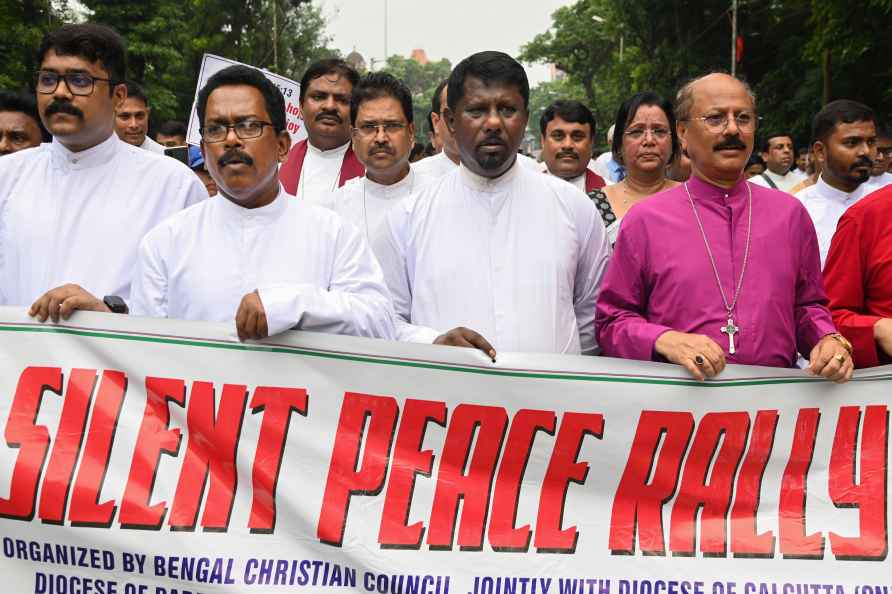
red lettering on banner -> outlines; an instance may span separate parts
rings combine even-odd
[[[505,446],[505,452],[499,468],[493,495],[492,514],[489,526],[489,541],[494,550],[508,552],[512,551],[521,552],[527,551],[531,540],[531,529],[529,524],[515,528],[522,482],[536,435],[541,430],[553,436],[557,417],[553,411],[523,409],[517,412],[514,416]]]
[[[48,390],[61,395],[63,377],[61,367],[27,367],[20,376],[5,429],[5,438],[8,446],[12,448],[20,448],[12,474],[9,499],[0,498],[0,517],[30,521],[34,515],[38,485],[46,458],[50,440],[46,426],[35,424],[42,400],[44,392]]]
[[[603,433],[604,421],[602,415],[598,414],[569,412],[564,414],[553,451],[541,489],[534,545],[540,551],[570,553],[575,551],[578,533],[575,527],[562,528],[564,509],[569,482],[584,484],[589,468],[588,462],[578,462],[577,458],[585,436],[592,435],[600,439]]]
[[[504,408],[466,404],[460,404],[455,410],[450,421],[443,450],[431,512],[428,545],[433,549],[451,550],[454,542],[459,500],[463,501],[459,526],[458,545],[464,550],[478,550],[482,548],[493,480],[507,425],[507,413]]]
[[[693,556],[695,552],[697,519],[700,511],[700,551],[706,555],[723,556],[727,553],[726,523],[733,493],[735,475],[746,445],[749,429],[749,415],[744,412],[707,413],[701,420],[686,460],[679,492],[675,500],[671,514],[670,549],[674,555]]]
[[[859,509],[860,536],[846,537],[833,532],[829,533],[831,549],[837,559],[862,560],[885,560],[888,548],[887,512],[888,410],[886,406],[867,406],[864,416],[860,449],[860,485],[855,482],[855,467],[858,448],[858,431],[861,414],[861,407],[841,407],[829,467],[829,496],[837,507],[851,507]]]
[[[176,455],[179,449],[181,434],[180,429],[168,429],[170,414],[168,403],[173,402],[181,407],[185,405],[185,382],[181,379],[147,377],[145,381],[146,393],[146,403],[144,415],[137,439],[128,480],[121,506],[120,523],[123,528],[160,530],[167,508],[166,503],[162,502],[152,505],[150,502],[161,454]]]
[[[93,391],[98,376],[95,369],[73,369],[70,374],[57,430],[42,486],[38,515],[46,523],[59,524],[63,523],[74,470],[83,440]]]
[[[364,495],[377,495],[383,487],[388,466],[390,450],[399,410],[396,398],[347,392],[344,397],[330,464],[317,531],[320,541],[336,546],[341,546],[351,497],[355,494]],[[361,463],[359,457],[364,438],[365,442],[364,454]]]
[[[759,505],[763,476],[771,454],[778,420],[778,412],[774,410],[764,410],[757,413],[750,440],[750,444],[738,477],[734,504],[731,511],[730,529],[731,533],[731,551],[735,556],[746,557],[770,557],[774,555],[775,538],[772,531],[767,531],[761,534],[756,533],[756,518]]]
[[[122,371],[104,371],[97,393],[81,461],[71,495],[71,503],[68,516],[73,526],[109,527],[113,521],[116,510],[115,501],[98,502],[100,493],[107,471],[118,420],[127,388],[127,377]]]
[[[609,547],[614,554],[633,554],[635,550],[635,538],[637,533],[641,550],[646,554],[665,555],[665,546],[662,516],[663,505],[673,497],[678,483],[681,464],[694,428],[693,414],[686,412],[665,412],[644,410],[641,414],[629,457],[614,498],[610,527]]]
[[[247,403],[248,394],[246,385],[224,384],[218,413],[215,418],[215,397],[213,383],[197,381],[192,384],[187,412],[188,435],[186,452],[174,498],[169,521],[171,528],[175,530],[194,530],[206,485],[210,481],[202,522],[202,527],[207,531],[224,531],[228,529],[237,483],[236,453]]]
[[[782,478],[779,502],[779,529],[780,551],[785,558],[805,558],[818,559],[823,558],[824,539],[820,533],[805,535],[805,513],[807,476],[812,461],[820,417],[820,411],[816,408],[800,409],[795,428],[790,456]]]
[[[427,543],[432,549],[451,549],[455,538],[455,525],[458,518],[458,502],[462,499],[461,518],[458,531],[458,545],[463,549],[478,550],[483,547],[483,533],[489,508],[489,499],[508,420],[508,413],[501,407],[470,404],[459,404],[452,415],[446,435],[431,514]]]
[[[429,422],[434,422],[445,428],[447,411],[445,403],[441,402],[407,399],[404,408],[394,448],[392,469],[385,497],[378,540],[383,548],[420,548],[424,533],[424,526],[422,522],[417,522],[411,526],[407,526],[410,510],[410,506],[417,474],[430,478],[435,457],[431,450],[420,451]]]
[[[305,389],[260,386],[255,389],[250,405],[253,415],[263,411],[263,416],[255,454],[252,473],[253,497],[249,526],[253,533],[270,533],[274,531],[276,520],[276,488],[289,429],[291,416],[294,411],[306,417],[308,404],[308,395]]]

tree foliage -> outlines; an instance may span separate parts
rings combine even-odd
[[[739,0],[738,30],[745,47],[736,74],[750,83],[757,95],[764,129],[790,131],[801,143],[809,140],[811,118],[825,99],[848,98],[863,101],[882,114],[892,113],[892,65],[886,57],[892,50],[892,38],[887,34],[892,22],[892,0],[866,0],[854,3],[847,0]],[[553,63],[568,75],[566,84],[582,90],[599,123],[608,126],[622,100],[639,90],[652,90],[671,99],[680,85],[691,78],[710,71],[729,71],[731,64],[731,1],[725,0],[580,0],[553,13],[551,28],[525,45],[520,56],[523,61]],[[549,94],[551,89],[544,85],[533,94]],[[620,38],[624,47],[620,61]]]
[[[449,76],[452,67],[448,60],[443,59],[422,64],[412,59],[393,55],[388,57],[386,64],[383,69],[402,81],[408,87],[412,94],[413,104],[413,117],[416,130],[415,135],[416,142],[427,143],[427,117],[430,110],[432,97],[436,88],[441,81]]]
[[[64,23],[85,19],[111,26],[126,39],[128,46],[128,77],[145,88],[153,107],[152,119],[155,123],[168,119],[185,120],[191,108],[203,53],[211,53],[267,69],[290,78],[299,79],[310,62],[336,53],[327,48],[331,40],[325,35],[325,22],[320,8],[304,0],[192,0],[185,2],[181,0],[80,0],[86,12],[77,16],[63,0],[0,0],[0,55],[14,57],[0,62],[0,88],[28,88],[32,86],[32,73],[36,70],[35,53],[43,33]]]

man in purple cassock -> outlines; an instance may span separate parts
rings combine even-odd
[[[851,346],[836,330],[826,305],[815,230],[803,205],[790,194],[748,183],[742,173],[753,148],[757,119],[754,96],[742,82],[725,74],[710,74],[686,84],[677,97],[678,136],[691,161],[692,175],[687,183],[660,193],[634,206],[624,218],[599,298],[596,319],[597,338],[605,355],[631,359],[667,361],[685,366],[698,380],[719,374],[727,363],[793,368],[799,352],[809,356],[808,372],[840,383],[852,376]]]

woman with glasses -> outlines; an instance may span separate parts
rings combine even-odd
[[[666,177],[667,166],[674,158],[678,149],[678,142],[675,130],[675,120],[671,104],[666,100],[651,92],[642,92],[634,95],[623,103],[617,113],[612,147],[613,159],[624,167],[626,175],[620,182],[590,194],[602,217],[611,244],[615,244],[621,220],[633,205],[656,193],[677,186],[678,183]]]

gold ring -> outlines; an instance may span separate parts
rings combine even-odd
[[[834,358],[837,362],[842,363],[845,361],[845,356],[842,354],[840,353],[836,355],[835,356]]]

